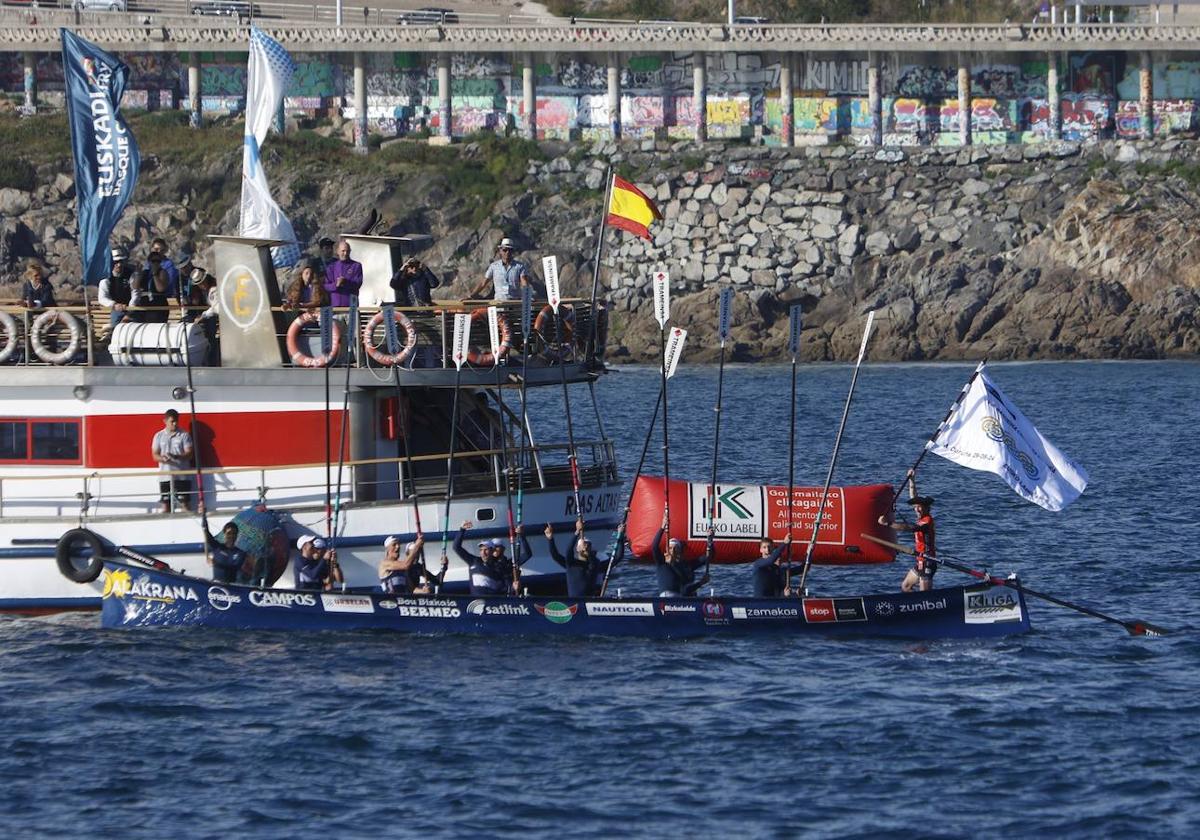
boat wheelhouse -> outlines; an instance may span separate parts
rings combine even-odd
[[[443,528],[453,537],[464,520],[475,523],[469,538],[507,537],[510,503],[531,530],[573,531],[578,505],[586,512],[590,537],[601,547],[618,520],[620,485],[613,446],[604,431],[592,384],[603,371],[603,314],[586,301],[564,301],[561,336],[544,302],[535,302],[529,333],[522,328],[522,302],[494,304],[502,344],[494,355],[490,346],[488,302],[441,301],[429,308],[393,308],[389,280],[411,241],[402,237],[348,236],[365,271],[357,307],[335,309],[332,362],[322,368],[322,334],[315,317],[283,311],[268,242],[213,236],[220,348],[209,348],[202,324],[172,312],[167,324],[123,323],[110,328],[107,309],[60,307],[52,319],[4,306],[13,324],[3,327],[16,346],[0,376],[0,610],[26,612],[100,608],[100,581],[79,587],[59,574],[59,567],[99,570],[99,559],[118,545],[166,559],[180,573],[209,578],[199,516],[178,497],[171,512],[160,513],[160,474],[151,455],[151,439],[172,407],[195,441],[204,504],[214,531],[240,511],[259,505],[275,513],[289,542],[306,533],[324,536],[335,520],[338,557],[349,587],[374,586],[386,536],[411,539],[424,530],[431,569],[440,555]],[[555,583],[561,575],[539,536],[522,578],[532,588]],[[459,370],[452,359],[454,315],[471,313],[471,352]],[[558,429],[567,390],[577,398],[574,441],[544,437],[537,427]],[[445,590],[466,589],[466,569],[450,549]],[[399,351],[387,345],[388,315],[401,333]],[[180,471],[195,487],[196,469]],[[291,586],[290,569],[275,585]]]

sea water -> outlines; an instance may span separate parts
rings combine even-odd
[[[96,615],[0,620],[0,823],[6,836],[235,837],[525,836],[952,837],[1193,837],[1200,828],[1200,647],[1194,614],[1200,565],[1197,489],[1200,363],[1075,363],[992,364],[991,375],[1047,436],[1091,474],[1084,496],[1061,514],[1021,501],[996,476],[969,471],[930,455],[919,470],[919,491],[935,497],[940,550],[995,573],[1019,572],[1027,585],[1127,620],[1139,617],[1175,631],[1166,638],[1131,637],[1123,628],[1029,598],[1034,632],[1002,641],[917,643],[875,639],[717,638],[689,641],[414,638],[373,634],[232,633],[178,630],[100,631]],[[972,365],[867,365],[860,376],[835,474],[836,483],[899,482],[971,373]],[[728,366],[719,465],[721,481],[787,483],[790,366]],[[670,385],[671,475],[707,481],[711,465],[717,369],[684,362]],[[803,366],[798,373],[797,484],[822,484],[850,380],[849,366]],[[658,390],[656,369],[618,367],[596,386],[602,424],[615,440],[626,476],[635,467]],[[826,594],[896,590],[907,566],[903,559],[885,566],[813,569],[810,586]],[[564,429],[562,389],[545,388],[530,396],[546,440]],[[571,386],[575,436],[595,437],[597,421],[586,386]],[[627,595],[654,591],[651,572],[625,566],[614,581]],[[746,567],[718,567],[713,575],[716,592],[748,592]],[[662,472],[661,434],[654,434],[646,472]],[[944,567],[939,584],[970,580]]]

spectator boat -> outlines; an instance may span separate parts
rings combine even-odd
[[[177,502],[173,513],[160,513],[159,479],[150,444],[166,409],[175,408],[197,444],[203,500],[214,532],[236,513],[256,506],[270,511],[289,543],[305,533],[324,537],[333,522],[340,565],[350,587],[374,586],[386,536],[413,539],[420,521],[435,557],[444,525],[473,520],[471,538],[508,537],[508,501],[517,495],[533,534],[550,522],[558,532],[572,532],[578,504],[585,511],[589,535],[601,549],[618,520],[620,491],[615,454],[595,408],[593,384],[603,369],[603,325],[586,301],[567,301],[568,331],[560,342],[543,317],[524,335],[520,302],[498,306],[502,364],[492,364],[486,303],[452,301],[429,308],[395,310],[402,347],[395,365],[385,341],[384,306],[395,297],[388,283],[408,243],[402,237],[348,236],[365,271],[359,309],[336,309],[333,361],[326,367],[315,316],[283,312],[267,241],[213,236],[220,333],[219,352],[209,354],[200,325],[181,322],[176,310],[169,324],[122,324],[109,331],[109,312],[94,307],[73,309],[73,330],[54,322],[33,336],[34,320],[13,310],[12,349],[0,379],[5,408],[0,425],[0,611],[28,613],[99,609],[101,558],[119,544],[166,559],[181,575],[208,578],[200,517]],[[577,471],[571,469],[567,442],[542,439],[546,413],[562,418],[562,379],[593,402],[574,404]],[[455,312],[473,313],[470,356],[458,371],[449,353]],[[541,550],[524,569],[523,581],[534,590],[561,580],[561,569]],[[445,589],[465,591],[466,568],[451,552]],[[524,387],[533,392],[547,385],[556,389],[530,395],[530,412],[522,412]],[[457,424],[450,421],[458,394]]]
[[[102,623],[107,628],[182,626],[222,629],[347,631],[372,630],[428,634],[606,636],[681,638],[722,634],[790,634],[832,636],[875,636],[917,639],[983,639],[1028,632],[1030,623],[1022,590],[1014,577],[997,586],[993,581],[973,585],[938,588],[923,592],[800,598],[704,597],[694,598],[659,597],[596,598],[435,595],[420,596],[392,595],[375,590],[303,591],[222,584],[123,559],[108,558],[104,561]]]

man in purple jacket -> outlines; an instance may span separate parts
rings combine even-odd
[[[329,293],[331,305],[335,307],[348,307],[351,302],[351,297],[357,295],[363,281],[363,271],[362,264],[350,259],[351,247],[345,239],[340,239],[336,247],[337,260],[326,267],[324,287]]]

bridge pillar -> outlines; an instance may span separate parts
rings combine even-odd
[[[355,113],[354,132],[354,144],[355,152],[359,154],[366,154],[368,150],[367,141],[367,104],[365,62],[364,52],[356,51],[353,55],[353,84]]]
[[[535,64],[536,56],[532,53],[527,53],[524,57],[522,73],[524,110],[525,116],[524,136],[528,139],[537,140],[536,115]]]
[[[620,75],[620,56],[614,52],[610,52],[608,56],[607,75],[607,102],[611,136],[613,140],[619,139],[621,135],[621,98]]]
[[[707,142],[707,92],[706,53],[696,51],[693,55],[693,102],[695,125],[695,140],[698,144]]]
[[[879,53],[871,51],[868,55],[867,81],[868,93],[868,104],[871,122],[871,143],[876,146],[883,146],[883,121],[880,68]]]
[[[451,53],[438,53],[438,85],[439,107],[439,133],[441,137],[448,139],[452,137],[451,114]]]
[[[1151,139],[1153,135],[1154,120],[1153,107],[1153,90],[1152,57],[1150,51],[1141,51],[1140,56],[1139,91],[1140,135],[1141,139]]]
[[[188,93],[189,123],[192,128],[202,128],[202,101],[201,78],[201,60],[199,51],[193,51],[189,53],[188,66]]]
[[[959,141],[961,145],[970,145],[972,141],[971,120],[971,72],[965,56],[960,56],[958,72]]]
[[[794,103],[793,76],[794,54],[789,52],[780,53],[780,74],[779,78],[780,92],[781,132],[781,146],[791,148],[794,144]]]
[[[1058,65],[1059,53],[1050,53],[1048,59],[1047,91],[1049,131],[1049,138],[1053,140],[1060,140],[1062,136],[1062,119],[1061,96],[1059,84]]]
[[[27,50],[23,55],[24,112],[29,113],[36,113],[37,105],[36,62],[36,53]]]

